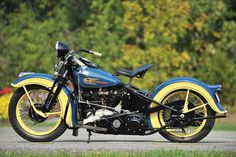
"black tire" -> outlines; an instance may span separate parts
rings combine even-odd
[[[25,92],[23,88],[21,87],[22,88],[18,88],[12,97],[9,106],[9,113],[8,111],[9,116],[9,120],[13,128],[16,132],[19,135],[23,138],[29,141],[34,142],[48,142],[53,140],[57,138],[62,135],[65,131],[67,129],[63,120],[61,118],[61,121],[57,128],[52,132],[48,134],[44,135],[35,135],[28,132],[22,128],[17,120],[16,113],[16,107],[18,103],[18,102],[23,95],[25,95]],[[43,89],[48,89],[42,86],[38,85],[29,85],[26,87],[28,91],[32,90]]]
[[[163,137],[172,142],[189,143],[195,143],[201,140],[208,135],[214,126],[215,120],[216,119],[206,119],[206,122],[203,128],[196,134],[192,136],[188,137],[179,137],[175,136],[169,132],[165,129],[164,129],[159,132]],[[207,114],[207,116],[215,116],[216,112],[212,110],[210,106],[206,106]],[[199,94],[195,92],[193,93],[197,95],[198,95],[205,104],[206,102],[206,100]]]

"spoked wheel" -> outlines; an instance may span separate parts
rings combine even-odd
[[[162,103],[165,104],[178,111],[188,111],[183,114],[167,109],[162,110],[158,113],[162,124],[165,125],[169,125],[159,133],[167,139],[173,142],[197,142],[203,139],[210,132],[214,125],[215,119],[201,119],[201,117],[214,116],[215,112],[211,109],[204,98],[199,94],[191,90],[177,90],[169,94],[163,99]]]
[[[65,125],[61,117],[61,105],[58,99],[49,113],[48,113],[47,117],[43,117],[36,113],[32,106],[31,107],[30,101],[24,89],[20,87],[14,94],[10,102],[9,109],[9,119],[12,126],[17,133],[22,137],[30,141],[39,142],[44,142],[53,140],[61,135],[66,129]],[[46,100],[50,90],[42,86],[36,85],[30,85],[26,87],[32,102],[37,110],[44,113],[44,104]]]

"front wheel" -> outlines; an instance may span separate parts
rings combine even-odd
[[[197,142],[201,140],[206,136],[207,136],[212,129],[215,123],[215,119],[201,119],[201,117],[214,116],[215,112],[209,106],[203,96],[196,92],[191,90],[176,90],[167,95],[162,101],[162,103],[170,106],[170,107],[182,112],[184,109],[184,105],[186,102],[189,112],[185,113],[182,117],[175,112],[169,109],[165,109],[161,110],[158,114],[159,114],[160,120],[163,125],[171,124],[164,129],[160,133],[163,137],[173,142],[191,142],[189,143]],[[197,119],[199,120],[193,120],[194,118]]]
[[[55,139],[65,132],[66,127],[61,117],[61,103],[57,100],[50,112],[50,114],[45,118],[38,115],[30,105],[30,101],[24,89],[22,87],[17,89],[11,99],[9,106],[9,119],[12,126],[15,131],[22,137],[27,140],[34,142],[46,142],[51,141]],[[38,85],[27,85],[26,88],[32,102],[36,108],[38,110],[43,112],[43,106],[50,91],[48,88]]]

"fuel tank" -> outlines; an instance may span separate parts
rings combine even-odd
[[[97,68],[87,67],[86,68],[82,68],[78,71],[74,71],[73,73],[75,81],[76,79],[77,81],[73,83],[79,84],[77,83],[80,82],[80,86],[84,87],[85,88],[101,88],[108,87],[117,86],[121,84],[121,81],[115,76],[109,73]]]

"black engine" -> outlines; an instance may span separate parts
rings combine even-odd
[[[118,88],[115,88],[83,89],[82,94],[82,98],[89,101],[89,102],[111,107],[116,107],[121,101],[122,109],[131,111],[129,112],[123,111],[119,113],[114,112],[114,114],[105,114],[101,118],[97,120],[92,122],[94,127],[95,126],[108,129],[104,132],[92,130],[91,131],[98,133],[114,134],[137,135],[141,135],[145,134],[146,128],[147,127],[146,120],[142,113],[144,113],[149,103],[140,98],[136,96],[131,92],[129,92],[122,87]],[[88,117],[88,115],[93,116],[86,113],[93,113],[94,116],[98,110],[102,108],[94,106],[92,110],[86,105],[84,108],[84,117]],[[105,109],[103,113],[106,113]]]
[[[105,132],[108,134],[117,134],[136,135],[142,135],[145,133],[146,129],[146,122],[144,118],[141,114],[137,113],[128,113],[130,114],[124,113],[126,114],[115,114],[110,116],[104,117],[100,120],[96,122],[96,126],[105,128],[109,129]]]
[[[114,107],[118,105],[118,104],[122,99],[124,95],[124,92],[122,88],[114,88],[116,89],[110,88],[100,88],[98,89],[83,89],[82,94],[83,99],[92,102],[96,102],[98,104],[107,106],[112,107]]]

